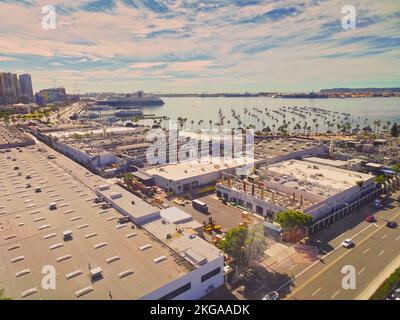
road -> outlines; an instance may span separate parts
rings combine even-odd
[[[54,113],[49,117],[50,122],[58,124],[59,123],[74,123],[72,122],[74,121],[70,120],[70,116],[80,113],[86,106],[86,104],[82,102],[76,102],[69,106],[65,107]]]
[[[277,290],[285,299],[312,300],[324,300],[328,299],[351,300],[356,299],[375,279],[379,279],[379,276],[385,268],[400,255],[400,229],[391,229],[385,226],[387,221],[395,221],[400,224],[400,214],[399,203],[393,201],[384,209],[374,213],[377,223],[368,223],[361,220],[373,211],[368,205],[360,212],[344,219],[337,224],[327,228],[320,233],[317,238],[321,241],[320,250],[322,262],[318,260],[307,266],[295,266],[290,270],[292,278],[289,283],[282,284]],[[343,289],[341,280],[347,275],[341,272],[344,266],[353,266],[355,270],[355,289]],[[352,238],[356,246],[347,250],[340,245],[345,238]],[[393,197],[399,196],[398,191]],[[334,235],[339,231],[339,236]]]

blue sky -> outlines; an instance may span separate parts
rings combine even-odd
[[[394,0],[336,0],[202,0],[76,0],[72,1],[56,0],[0,0],[0,71],[29,72],[33,77],[35,90],[54,85],[65,86],[70,92],[78,88],[81,92],[96,91],[135,91],[140,89],[150,92],[294,91],[306,91],[332,87],[385,87],[400,86],[400,0]],[[41,26],[41,8],[45,5],[54,5],[57,12],[56,30],[44,30]],[[357,26],[355,30],[345,30],[341,28],[342,7],[349,4],[356,8]]]

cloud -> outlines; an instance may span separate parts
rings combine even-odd
[[[161,91],[165,89],[172,91],[188,90],[201,92],[209,88],[215,91],[231,90],[252,91],[299,88],[316,90],[333,83],[339,84],[351,81],[356,85],[367,78],[376,85],[389,81],[400,86],[398,76],[400,69],[398,54],[400,49],[398,16],[399,0],[353,0],[357,12],[357,29],[344,31],[341,26],[341,8],[348,2],[339,0],[128,0],[51,0],[58,13],[56,30],[42,30],[41,25],[41,6],[49,3],[45,0],[27,1],[0,1],[0,53],[1,68],[11,71],[22,69],[31,72],[38,87],[49,85],[55,79],[67,86],[77,84],[84,90],[96,91],[100,88],[114,89],[139,87],[149,91]],[[344,67],[349,67],[351,71],[342,72]]]
[[[10,57],[4,56],[0,56],[0,62],[5,62],[14,61],[17,59]]]

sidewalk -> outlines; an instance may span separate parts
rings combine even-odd
[[[394,273],[397,268],[400,267],[400,254],[396,259],[391,262],[379,275],[359,296],[357,296],[356,300],[368,300],[374,293],[385,280],[389,278],[392,273]]]

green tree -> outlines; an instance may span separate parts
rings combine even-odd
[[[386,177],[383,175],[379,175],[381,176],[377,176],[375,179],[375,183],[378,184],[382,184],[386,181]]]
[[[263,231],[262,223],[257,225],[252,227],[241,226],[235,227],[228,231],[220,244],[220,249],[229,256],[233,258],[237,268],[236,273],[247,270],[251,264],[258,263],[262,258],[267,247],[266,240]]]
[[[396,124],[398,123],[394,123],[390,131],[392,137],[399,137],[400,133],[400,129],[398,125]]]
[[[283,211],[278,213],[277,217],[277,221],[282,227],[287,228],[301,228],[310,226],[312,222],[312,216],[308,214],[304,214],[304,212],[295,210],[286,210],[288,211]]]
[[[356,185],[361,189],[364,183],[364,181],[362,180],[360,180],[356,182]]]
[[[396,174],[399,174],[400,172],[400,163],[398,163],[392,166],[392,170],[395,171]]]
[[[129,173],[127,173],[123,175],[123,178],[124,184],[129,185],[131,184],[134,178],[133,174]]]
[[[11,300],[9,298],[5,297],[3,293],[4,293],[4,289],[0,289],[0,300]]]

